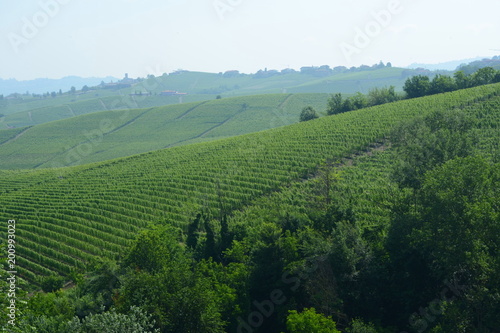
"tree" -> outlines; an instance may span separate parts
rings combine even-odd
[[[342,106],[343,102],[342,99],[342,95],[339,93],[338,93],[331,95],[331,96],[328,101],[327,112],[328,115],[332,115],[340,113],[342,113]]]
[[[449,76],[437,74],[433,79],[430,85],[429,93],[431,94],[435,94],[449,92],[456,90],[456,84],[454,80],[454,79]]]
[[[358,92],[354,95],[354,96],[350,98],[352,102],[353,108],[353,110],[356,110],[364,108],[368,106],[367,98],[362,93]]]
[[[102,332],[115,333],[160,333],[159,329],[154,329],[155,320],[143,310],[137,306],[132,306],[128,314],[117,313],[114,307],[111,311],[100,314],[92,314],[80,321],[78,318],[74,318],[72,322],[70,322],[68,332],[81,333],[98,333]]]
[[[85,93],[89,91],[91,89],[86,85],[84,85],[81,90]]]
[[[478,70],[472,76],[472,82],[474,86],[484,85],[492,83],[496,73],[494,69],[491,67],[485,67]]]
[[[43,291],[48,292],[52,292],[58,290],[62,288],[64,283],[64,278],[60,276],[50,275],[52,276],[43,277],[41,280],[41,286]]]
[[[316,112],[311,106],[306,106],[308,107],[304,107],[300,115],[300,122],[312,120],[318,118],[318,116]]]
[[[72,94],[75,94],[76,93],[76,89],[73,85],[70,90],[71,95]]]
[[[372,106],[384,104],[389,103],[396,101],[400,99],[398,95],[396,94],[394,86],[389,86],[391,87],[375,88],[369,91],[368,96],[368,105]]]
[[[51,97],[54,98],[58,95],[57,94],[54,90],[52,93],[51,91]]]
[[[500,83],[500,71],[497,71],[493,79],[493,83]]]
[[[161,270],[167,265],[174,261],[177,257],[182,255],[183,250],[179,243],[179,230],[171,226],[154,226],[150,229],[141,231],[136,241],[125,259],[125,263],[133,268],[150,272],[156,272]]]
[[[413,237],[414,244],[419,247],[430,264],[435,267],[434,271],[439,279],[445,278],[462,269],[466,269],[472,278],[477,278],[476,284],[494,267],[500,263],[498,255],[494,254],[500,243],[500,229],[498,225],[498,217],[500,213],[500,165],[489,163],[485,158],[478,156],[453,159],[427,173],[423,185],[421,198],[419,203],[422,207]]]
[[[425,96],[429,93],[430,87],[430,81],[429,77],[422,75],[418,75],[410,78],[406,80],[403,89],[406,93],[409,98],[415,98]]]
[[[456,87],[459,89],[465,89],[471,87],[472,84],[470,76],[467,75],[463,72],[465,71],[457,71],[454,75]]]
[[[306,309],[301,313],[299,313],[295,310],[289,311],[286,324],[287,328],[290,333],[341,333],[336,328],[336,324],[331,317],[326,317],[320,313],[316,313],[314,308]]]
[[[396,167],[393,173],[394,179],[398,182],[401,187],[407,187],[417,190],[421,187],[424,174],[436,166],[456,157],[463,157],[467,156],[474,150],[475,142],[474,137],[468,132],[471,130],[473,123],[472,119],[462,112],[456,111],[439,111],[422,118],[415,119],[396,128],[391,135],[391,140],[398,152],[397,156]]]

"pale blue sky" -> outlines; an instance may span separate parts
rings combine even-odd
[[[299,68],[306,65],[355,66],[389,61],[398,66],[406,66],[414,62],[430,63],[500,54],[500,24],[498,19],[500,0],[300,0],[28,0],[20,1],[0,0],[0,78],[32,79],[41,77],[56,78],[72,75],[87,77],[112,75],[121,78],[126,71],[133,77],[169,72],[180,69],[214,72],[236,69],[248,73],[263,69]]]

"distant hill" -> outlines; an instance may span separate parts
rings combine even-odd
[[[300,71],[286,70],[280,72],[271,70],[260,71],[255,74],[243,74],[233,71],[222,73],[209,73],[182,71],[156,77],[151,76],[146,79],[133,79],[125,78],[112,84],[89,86],[88,91],[77,90],[71,93],[63,93],[53,92],[33,95],[19,94],[0,97],[0,129],[14,128],[33,125],[99,111],[151,107],[164,105],[208,100],[212,100],[219,96],[224,97],[284,93],[341,93],[349,95],[358,92],[366,93],[372,88],[392,85],[401,92],[405,79],[412,75],[421,74],[417,71],[378,65],[374,67],[347,68],[305,67]]]
[[[414,63],[406,67],[412,69],[422,68],[430,70],[443,70],[454,71],[458,69],[461,65],[467,64],[485,59],[489,59],[491,58],[483,57],[477,57],[473,58],[456,60],[435,64],[415,63]]]
[[[83,78],[75,76],[69,76],[59,79],[53,79],[41,78],[33,80],[20,81],[13,79],[0,79],[0,94],[7,95],[14,93],[24,93],[28,92],[30,93],[41,94],[54,91],[58,92],[60,89],[64,92],[69,91],[73,85],[77,89],[81,89],[84,85],[93,86],[100,84],[101,81],[108,82],[115,81],[119,79],[110,76],[103,78]]]

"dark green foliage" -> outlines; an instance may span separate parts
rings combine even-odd
[[[429,115],[424,118],[418,118],[395,129],[391,136],[391,140],[398,151],[399,160],[394,173],[394,178],[401,186],[416,189],[420,188],[425,172],[436,166],[456,157],[462,157],[466,156],[472,152],[476,140],[469,132],[473,125],[473,121],[463,113],[458,111],[447,111],[445,112],[436,112]]]
[[[417,75],[410,78],[405,82],[403,89],[406,93],[408,98],[413,98],[425,96],[429,94],[431,85],[429,77],[421,75]]]
[[[449,92],[453,91],[457,89],[457,86],[453,78],[449,76],[443,75],[436,75],[433,79],[430,85],[429,92],[429,94],[435,94]]]
[[[414,207],[402,208],[392,226],[389,248],[398,272],[407,276],[398,283],[408,297],[400,299],[404,307],[417,299],[428,302],[436,297],[429,290],[430,284],[445,285],[440,289],[447,297],[441,296],[437,301],[443,308],[440,320],[430,322],[418,316],[412,322],[419,327],[436,326],[436,332],[454,332],[459,330],[493,332],[499,323],[495,313],[499,310],[496,298],[500,291],[498,280],[500,273],[500,263],[497,251],[500,232],[498,221],[500,214],[500,165],[491,163],[478,156],[452,159],[426,173],[420,194],[414,201]],[[410,307],[417,308],[418,302]]]
[[[169,226],[153,226],[152,228],[142,231],[125,259],[125,263],[135,269],[147,271],[153,273],[161,271],[166,266],[178,258],[183,256],[183,249],[179,242],[179,229]]]
[[[492,84],[493,83],[499,83],[500,81],[500,71],[497,71],[497,72],[494,77],[493,80]]]
[[[316,112],[312,107],[308,106],[304,108],[303,109],[300,115],[300,122],[312,120],[318,118],[318,116]]]
[[[372,106],[385,104],[388,103],[394,102],[401,99],[397,94],[395,91],[395,87],[393,86],[389,86],[391,87],[375,88],[369,91],[368,96],[368,105]]]
[[[187,235],[186,244],[189,248],[194,249],[197,247],[198,239],[198,230],[200,226],[200,222],[202,218],[202,214],[198,213],[193,222],[189,224],[188,229]]]
[[[472,76],[472,82],[474,86],[489,84],[493,82],[495,77],[497,73],[493,68],[489,67],[485,67],[476,71]]]
[[[52,275],[53,276],[44,277],[41,279],[40,284],[44,292],[51,292],[56,291],[62,288],[65,280],[64,278],[65,277]]]
[[[68,324],[68,332],[81,333],[154,333],[159,333],[160,329],[154,329],[155,323],[154,319],[140,308],[132,306],[129,312],[124,314],[116,312],[114,308],[110,311],[100,314],[92,314],[82,320],[75,319]]]
[[[462,71],[458,71],[454,73],[455,84],[456,84],[457,89],[464,89],[468,88],[472,86],[471,78]]]
[[[373,324],[369,323],[368,324],[364,323],[361,319],[356,319],[351,322],[350,327],[345,331],[348,333],[377,333],[377,331],[374,326]]]
[[[342,96],[340,93],[336,93],[331,96],[328,101],[327,109],[327,113],[328,115],[332,115],[340,113],[342,113],[343,107],[342,109],[343,103]]]

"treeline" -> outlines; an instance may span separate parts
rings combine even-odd
[[[332,115],[355,110],[367,107],[388,103],[407,98],[414,98],[443,93],[489,84],[500,82],[500,70],[497,71],[491,67],[485,67],[477,70],[475,73],[468,75],[461,71],[456,72],[453,77],[439,74],[435,76],[431,79],[429,76],[421,75],[414,76],[406,80],[403,88],[404,94],[396,94],[394,86],[373,89],[366,95],[359,92],[354,96],[345,98],[339,93],[333,94],[328,101],[326,113]],[[313,119],[312,117],[305,120]]]
[[[477,70],[475,73],[468,75],[463,71],[457,71],[453,77],[442,75],[435,76],[432,80],[427,76],[420,75],[409,78],[405,83],[403,89],[406,92],[407,98],[413,98],[442,93],[454,91],[460,89],[464,89],[482,85],[496,83],[500,82],[500,70],[497,71],[491,67],[485,67]]]

